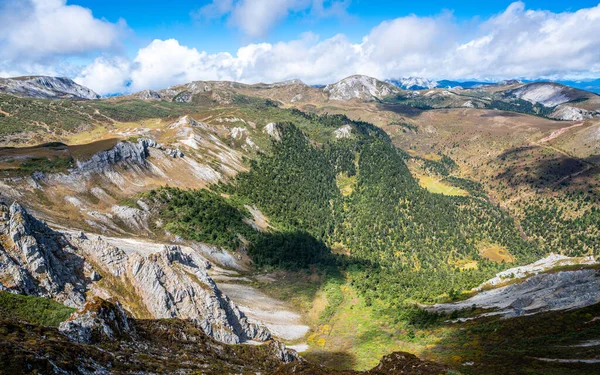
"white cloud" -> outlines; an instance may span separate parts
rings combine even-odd
[[[352,74],[364,74],[385,78],[414,75],[435,78],[459,79],[464,78],[488,79],[556,77],[596,77],[600,75],[600,13],[600,6],[557,14],[552,12],[527,10],[522,2],[514,2],[503,12],[481,22],[475,27],[459,25],[449,13],[434,17],[419,17],[412,15],[383,22],[371,30],[360,43],[352,43],[342,33],[322,41],[316,34],[304,33],[299,39],[285,42],[250,44],[241,48],[234,54],[227,53],[209,54],[181,45],[175,40],[156,40],[140,50],[134,61],[131,77],[133,91],[148,88],[158,89],[195,80],[231,80],[251,83],[280,81],[297,77],[311,84],[332,82]],[[237,3],[226,0],[222,9],[236,9],[250,3],[250,0],[241,0]],[[258,19],[265,8],[258,6],[249,18]],[[283,1],[287,10],[297,0]]]
[[[346,15],[346,10],[350,2],[349,0],[332,0],[328,1],[322,0],[221,0],[213,0],[211,3],[201,8],[197,13],[201,18],[212,19],[227,16],[229,24],[240,29],[245,34],[251,37],[263,37],[274,26],[283,20],[291,13],[303,12],[315,17],[341,17]]]
[[[73,5],[66,5],[66,0],[8,0],[0,3],[0,46],[3,58],[8,59],[31,60],[39,60],[49,56],[82,54],[93,51],[110,49],[118,44],[121,33],[126,26],[123,20],[116,24],[95,18],[89,9]]]
[[[101,93],[108,93],[114,90],[138,91],[149,88],[158,89],[195,80],[229,80],[250,83],[279,81],[298,77],[309,84],[330,83],[352,74],[364,74],[383,79],[406,76],[419,76],[438,79],[459,79],[560,78],[564,79],[599,78],[600,72],[600,5],[572,12],[557,13],[541,10],[527,10],[522,2],[516,2],[500,13],[487,19],[466,24],[458,23],[449,13],[433,17],[419,17],[412,15],[383,22],[375,27],[357,43],[340,34],[324,39],[313,33],[305,33],[295,40],[272,43],[251,43],[233,52],[209,53],[183,45],[174,39],[153,41],[138,51],[136,57],[129,62],[122,58],[101,57],[79,72],[67,75],[76,76],[78,81]],[[73,72],[73,66],[24,64],[21,70],[31,75],[36,68],[40,71]],[[224,0],[223,5],[214,2],[216,12],[238,6],[246,0],[231,1]],[[0,61],[0,74],[15,72],[19,70]]]
[[[128,82],[130,78],[131,70],[130,62],[127,59],[116,57],[111,58],[107,57],[98,57],[90,64],[84,68],[74,80],[76,82],[84,86],[91,88],[99,94],[104,95],[127,92],[128,88]]]

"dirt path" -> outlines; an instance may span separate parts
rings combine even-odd
[[[554,139],[561,135],[567,131],[573,128],[579,127],[585,124],[583,123],[585,122],[581,122],[567,127],[565,127],[551,133],[551,135],[540,140],[536,142],[539,143],[544,143]]]

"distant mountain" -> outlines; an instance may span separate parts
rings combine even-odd
[[[553,82],[558,83],[575,88],[595,93],[600,95],[600,79],[588,79],[584,80],[557,80]],[[533,81],[525,81],[528,82],[539,82],[539,80],[535,80]]]
[[[538,103],[548,107],[553,107],[571,101],[584,99],[588,98],[589,94],[590,93],[560,84],[552,82],[538,82],[526,84],[513,90],[506,91],[507,93],[515,97],[534,103]]]
[[[69,78],[63,77],[33,76],[24,76],[26,77],[4,78],[0,78],[0,93],[5,93],[27,97],[55,99],[99,99],[100,96],[89,88],[79,85]]]
[[[381,81],[375,78],[362,75],[353,75],[333,84],[328,85],[322,90],[328,95],[330,100],[345,100],[356,99],[367,100],[380,99],[398,92],[400,90],[393,84]]]
[[[409,77],[407,78],[391,79],[387,79],[386,82],[390,83],[396,86],[405,90],[421,90],[434,88],[439,87],[438,82],[424,78],[418,77]]]
[[[510,85],[522,82],[515,80],[508,80],[497,82],[471,81],[436,80],[432,80],[420,77],[407,77],[409,78],[389,79],[385,81],[405,90],[423,90],[435,88],[456,88],[458,87],[466,89],[478,88],[486,86],[499,85]]]

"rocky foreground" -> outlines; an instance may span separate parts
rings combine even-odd
[[[308,363],[277,341],[268,341],[261,345],[226,345],[215,340],[206,334],[191,321],[178,319],[144,320],[130,318],[117,301],[108,301],[94,297],[57,328],[44,327],[0,316],[0,374],[221,374],[236,374],[257,373],[278,375],[283,374],[432,374],[446,374],[447,368],[420,359],[408,353],[394,353],[383,358],[380,364],[372,370],[364,372],[346,371],[340,372]]]

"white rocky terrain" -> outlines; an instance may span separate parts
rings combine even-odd
[[[460,302],[438,304],[426,307],[430,310],[442,312],[449,312],[470,309],[474,306],[490,311],[478,316],[493,316],[512,317],[532,314],[546,311],[574,309],[592,305],[600,302],[600,279],[598,269],[584,269],[553,272],[545,272],[557,267],[578,264],[587,265],[595,263],[593,257],[581,258],[570,258],[558,255],[552,255],[530,265],[518,267],[501,272],[494,278],[481,285],[474,296]],[[489,289],[507,282],[513,282],[508,285]]]
[[[333,84],[328,85],[322,90],[328,95],[330,100],[334,100],[341,101],[354,99],[367,100],[381,99],[384,97],[397,93],[401,90],[394,85],[379,80],[375,78],[362,75],[353,75]]]
[[[513,96],[533,103],[538,103],[548,107],[553,107],[576,99],[580,97],[575,89],[557,83],[543,82],[538,83],[532,83],[524,85],[516,89],[508,91],[508,93]]]
[[[55,231],[29,214],[19,203],[13,203],[10,207],[2,206],[4,223],[0,227],[0,238],[6,238],[0,250],[0,289],[17,293],[53,298],[70,306],[82,307],[86,299],[93,295],[118,299],[128,311],[136,317],[157,319],[176,318],[192,320],[208,335],[224,343],[238,343],[250,340],[263,342],[271,338],[267,329],[250,322],[244,314],[217,286],[208,273],[211,264],[200,252],[189,247],[101,237],[92,234]]]
[[[570,121],[581,121],[587,119],[593,118],[595,115],[595,113],[581,108],[577,108],[572,106],[566,105],[560,105],[556,107],[556,110],[549,117],[559,120]]]
[[[28,77],[4,78],[0,78],[0,93],[6,93],[19,96],[23,96],[36,98],[61,99],[100,99],[99,95],[90,89],[75,83],[72,79],[64,77],[30,76]]]

